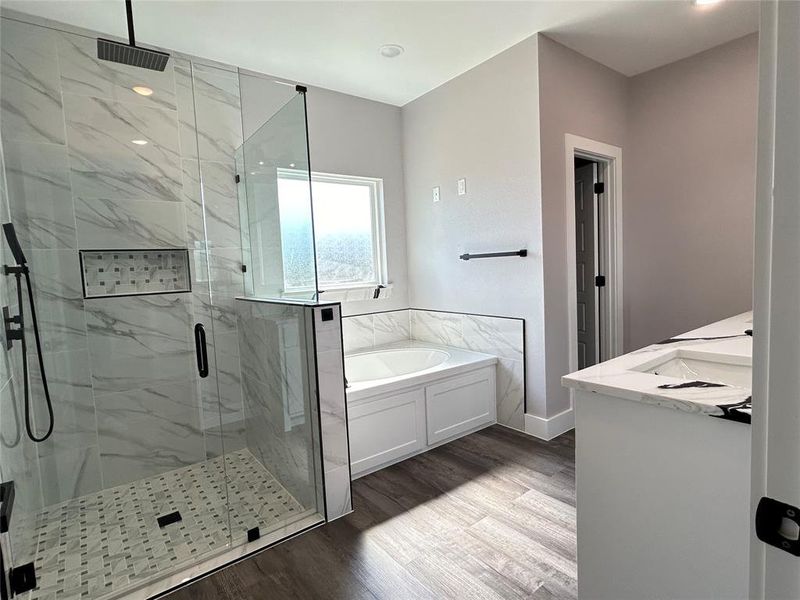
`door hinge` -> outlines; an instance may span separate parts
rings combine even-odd
[[[603,275],[599,275],[595,277],[595,286],[598,287],[604,287],[606,284],[606,277]]]
[[[603,194],[605,190],[605,186],[604,182],[597,182],[599,183],[594,183],[594,194]]]
[[[766,497],[762,497],[756,510],[755,525],[757,537],[765,543],[781,549],[795,556],[800,556],[800,508]]]
[[[18,567],[11,568],[9,574],[10,587],[13,596],[27,592],[36,588],[36,570],[33,562],[29,562]]]
[[[241,175],[237,174],[235,176],[235,183],[240,183],[240,176]]]

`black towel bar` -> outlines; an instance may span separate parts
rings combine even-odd
[[[512,256],[527,257],[527,249],[522,249],[517,251],[487,253],[471,254],[467,253],[460,255],[459,259],[467,261],[473,259],[484,258],[507,257]]]

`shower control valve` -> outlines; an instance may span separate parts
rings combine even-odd
[[[5,305],[2,310],[3,316],[5,336],[5,344],[6,350],[10,350],[12,348],[14,340],[23,340],[24,335],[23,322],[21,314],[14,316],[10,316],[9,307]],[[18,324],[17,328],[12,327]]]

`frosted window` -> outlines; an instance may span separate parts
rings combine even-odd
[[[381,282],[382,231],[380,215],[380,180],[352,177],[312,174],[312,193],[318,279],[320,290],[376,284]],[[307,213],[308,199],[307,175],[279,171],[278,188],[285,284],[286,291],[313,288],[313,281],[308,281],[307,266],[311,249],[307,244],[310,226]]]

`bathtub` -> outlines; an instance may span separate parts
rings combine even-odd
[[[411,341],[345,355],[345,373],[348,383],[347,396],[352,476],[359,477],[496,422],[496,356],[455,348]]]

